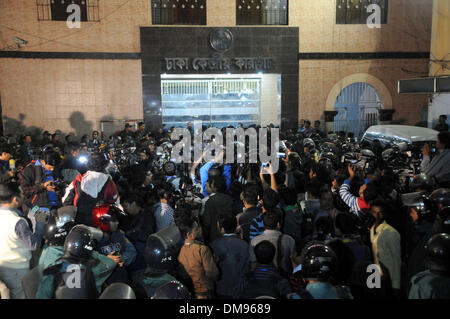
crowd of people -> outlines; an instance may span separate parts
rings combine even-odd
[[[174,143],[171,139],[172,128],[161,127],[150,132],[142,121],[135,132],[129,124],[105,141],[97,131],[78,140],[45,131],[37,144],[29,134],[15,141],[10,137],[2,137],[0,148],[0,298],[29,299],[102,298],[110,289],[128,287],[136,298],[196,299],[445,299],[450,298],[450,152],[450,133],[442,129],[437,138],[435,150],[427,144],[416,154],[421,163],[406,181],[398,175],[399,162],[385,156],[385,148],[380,143],[364,146],[342,132],[324,135],[317,120],[312,128],[309,120],[302,122],[298,131],[284,130],[280,131],[279,170],[275,173],[271,163],[223,163],[223,151],[215,150],[214,160],[206,162],[201,158],[192,163],[175,163],[170,156]],[[393,153],[403,159],[401,152],[393,146]],[[71,285],[74,273],[80,285]],[[188,122],[188,130],[199,135],[194,130]]]

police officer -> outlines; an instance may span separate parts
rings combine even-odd
[[[450,235],[448,234],[442,233],[434,235],[428,243],[426,248],[427,256],[425,262],[428,269],[414,276],[411,281],[412,285],[409,294],[409,299],[450,299]]]
[[[53,210],[44,228],[44,234],[45,244],[39,260],[39,265],[42,265],[44,269],[55,262],[58,259],[64,255],[64,243],[67,236],[70,231],[75,224],[75,217],[77,210],[77,208],[73,206],[68,206],[57,209],[57,211]]]
[[[157,288],[167,283],[175,281],[177,279],[168,273],[174,270],[177,259],[177,251],[166,246],[161,240],[159,235],[162,231],[155,235],[150,235],[147,241],[145,251],[145,259],[147,266],[145,270],[138,273],[133,277],[133,287],[138,296],[142,298],[150,298],[154,295]],[[173,299],[171,298],[157,298],[160,299]],[[143,294],[143,290],[145,290],[145,295]]]
[[[425,246],[433,234],[433,226],[436,215],[432,208],[431,200],[427,196],[420,192],[414,192],[416,193],[404,194],[401,196],[403,205],[409,209],[410,220],[410,224],[406,250],[407,265],[407,283],[416,274],[426,269],[423,261],[426,255]]]
[[[306,246],[302,254],[302,268],[301,270],[304,277],[309,282],[304,291],[288,295],[288,299],[353,299],[353,298],[348,287],[342,286],[333,286],[331,283],[332,276],[336,273],[338,265],[338,260],[334,251],[328,246],[321,242],[316,241],[306,245]]]
[[[434,226],[433,227],[433,234],[442,233],[440,232],[446,233],[450,233],[450,189],[442,188],[436,190],[430,195],[430,199],[433,205],[433,209],[437,214]]]
[[[44,270],[36,296],[37,299],[52,299],[56,297],[58,290],[71,291],[66,288],[71,288],[76,298],[96,298],[101,291],[101,287],[103,283],[111,274],[115,267],[115,262],[109,258],[93,252],[95,241],[100,240],[103,236],[102,232],[94,228],[83,225],[76,225],[69,233],[64,243],[64,249],[63,256]],[[73,280],[80,283],[72,288],[69,283]],[[70,277],[71,275],[76,277]]]

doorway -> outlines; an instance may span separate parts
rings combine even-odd
[[[357,82],[345,87],[339,94],[335,102],[334,109],[339,113],[335,116],[334,123],[334,132],[344,131],[346,133],[353,133],[355,137],[361,137],[362,135],[370,126],[379,124],[379,114],[378,110],[382,109],[382,102],[376,89],[367,83],[361,82]]]
[[[185,127],[188,122],[202,121],[204,125],[221,128],[231,126],[237,127],[240,122],[245,128],[251,125],[264,125],[268,123],[280,123],[280,104],[281,98],[279,81],[281,77],[277,75],[265,75],[217,75],[213,77],[209,76],[190,75],[176,76],[161,76],[162,109],[162,122],[168,127]]]

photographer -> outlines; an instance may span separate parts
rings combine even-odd
[[[50,208],[59,206],[59,200],[55,191],[53,171],[58,164],[59,158],[58,154],[52,150],[49,150],[41,155],[41,159],[27,165],[27,166],[20,175],[20,184],[25,196],[24,211],[35,206]]]
[[[356,168],[349,165],[348,170],[350,176],[349,179],[345,180],[341,187],[339,192],[342,199],[350,208],[353,213],[359,216],[361,212],[366,213],[370,210],[370,202],[376,198],[377,194],[375,186],[373,183],[366,183],[360,187],[359,192],[360,197],[355,197],[349,192],[351,181],[355,178]],[[367,178],[364,182],[368,182]]]
[[[206,187],[207,181],[211,174],[209,174],[210,169],[216,164],[214,163],[218,163],[222,162],[224,155],[224,150],[222,147],[222,150],[216,155],[215,160],[204,164],[200,169],[200,175],[203,192],[204,196],[208,196],[208,193]],[[231,186],[231,165],[229,164],[224,164],[223,166],[223,170],[222,175],[224,176],[226,183],[226,191],[228,192]]]
[[[80,144],[76,142],[69,142],[66,147],[66,154],[64,159],[60,167],[60,172],[66,182],[71,182],[75,179],[78,174],[84,174],[87,170],[86,163],[82,163],[79,157],[80,153]]]
[[[94,207],[100,202],[112,205],[119,205],[120,201],[116,185],[109,174],[104,173],[108,163],[103,153],[93,153],[88,160],[88,171],[83,175],[78,175],[74,181],[66,188],[66,192],[62,200],[64,206],[74,206],[78,207],[78,212],[76,222],[78,224],[84,224],[88,226],[93,226],[92,219],[92,212]]]
[[[437,153],[430,161],[430,146],[426,143],[422,150],[423,158],[421,165],[421,171],[431,177],[435,177],[438,183],[442,187],[446,187],[450,186],[450,132],[440,132],[437,137],[436,147]]]

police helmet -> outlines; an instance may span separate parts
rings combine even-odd
[[[414,209],[418,214],[420,218],[425,218],[432,217],[433,213],[432,204],[428,197],[424,193],[420,192],[413,192],[415,193],[402,194],[401,197],[402,202],[405,207],[415,208]]]
[[[450,269],[450,235],[445,233],[441,233],[433,236],[429,241],[426,246],[426,257],[425,264],[428,269],[436,271],[449,273]]]
[[[302,270],[305,278],[315,280],[328,280],[336,272],[338,264],[338,260],[336,255],[334,251],[328,246],[323,243],[319,242],[314,242],[306,247],[303,253],[302,266]]]
[[[178,281],[172,281],[158,287],[155,292],[151,299],[191,299],[191,295],[187,289],[183,284]]]
[[[439,188],[431,193],[430,197],[430,201],[431,200],[437,205],[441,204],[443,206],[450,206],[450,189],[444,188]]]
[[[64,243],[64,257],[77,259],[84,260],[88,260],[91,256],[95,245],[95,241],[99,240],[103,237],[103,233],[99,230],[95,228],[84,225],[76,225],[68,234]]]
[[[363,149],[362,148],[361,153],[363,156],[372,158],[376,157],[372,150],[368,149]]]
[[[57,211],[53,211],[46,224],[44,230],[44,237],[47,241],[50,246],[63,246],[66,238],[68,234],[72,228],[75,224],[75,216],[77,211],[77,207],[73,206],[68,206],[64,207],[60,207]]]
[[[148,269],[151,273],[165,273],[172,269],[176,264],[178,252],[178,247],[181,240],[181,235],[178,228],[174,225],[172,225],[154,234],[150,235],[147,241],[144,256]]]
[[[305,138],[303,141],[303,147],[304,147],[308,146],[311,150],[311,148],[315,148],[316,145],[313,139],[309,138]]]
[[[435,181],[429,176],[423,173],[420,174],[415,176],[414,176],[412,180],[410,181],[409,186],[410,190],[413,191],[421,190],[425,191],[430,192],[434,189],[435,185]]]

